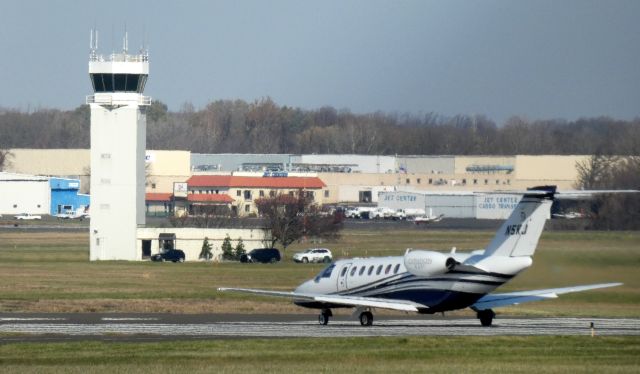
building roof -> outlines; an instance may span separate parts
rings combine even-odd
[[[170,201],[172,196],[172,193],[146,193],[145,196],[145,200],[148,201]]]
[[[186,199],[190,202],[201,202],[222,203],[231,203],[235,200],[228,195],[224,194],[189,194]]]
[[[317,177],[253,177],[225,175],[195,175],[188,179],[187,182],[189,187],[221,187],[232,188],[236,187],[259,188],[273,188],[318,189],[327,186]]]

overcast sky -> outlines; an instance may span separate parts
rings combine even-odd
[[[500,123],[514,114],[533,119],[572,119],[604,115],[625,120],[640,116],[640,1],[537,0],[470,1],[390,1],[298,1],[263,0],[249,1],[134,1],[106,0],[62,1],[4,0],[0,8],[0,107],[30,110],[40,107],[70,109],[82,104],[91,90],[88,74],[89,30],[95,26],[100,32],[100,52],[106,54],[121,50],[125,24],[129,34],[130,52],[138,50],[146,33],[150,54],[150,75],[145,94],[166,103],[176,111],[187,101],[200,108],[212,100],[240,98],[249,101],[268,96],[279,104],[312,109],[327,105],[360,113],[379,111],[418,114],[433,112],[445,115],[484,114]]]

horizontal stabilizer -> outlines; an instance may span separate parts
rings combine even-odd
[[[510,293],[491,294],[485,295],[470,307],[475,310],[483,310],[519,304],[527,302],[544,300],[556,298],[562,294],[570,293],[602,288],[612,287],[622,285],[622,283],[608,283],[604,284],[599,284],[587,285],[559,288],[538,290],[514,292]]]

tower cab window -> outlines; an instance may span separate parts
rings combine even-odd
[[[94,92],[133,92],[142,93],[146,82],[147,76],[143,74],[119,74],[99,73],[95,73],[91,75]]]

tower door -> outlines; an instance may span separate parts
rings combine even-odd
[[[151,240],[142,240],[142,257],[143,259],[148,258],[151,256]]]

